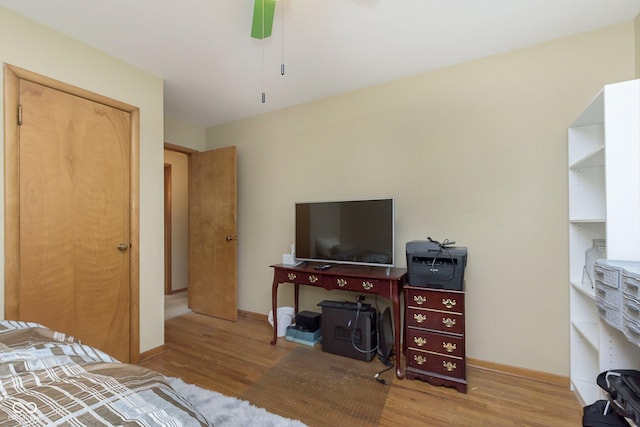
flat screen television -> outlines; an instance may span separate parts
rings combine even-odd
[[[393,267],[395,260],[394,198],[379,199],[295,203],[295,232],[296,260],[307,261]]]

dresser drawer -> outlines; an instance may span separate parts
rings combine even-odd
[[[333,276],[327,276],[324,278],[325,282],[324,287],[328,289],[338,289],[361,292],[378,293],[379,284],[377,279],[351,277]]]
[[[424,351],[446,355],[459,357],[461,358],[465,356],[464,341],[463,337],[458,337],[437,333],[430,332],[412,328],[407,328],[407,345],[409,349]]]
[[[443,291],[425,288],[413,288],[406,288],[404,292],[407,292],[407,306],[413,308],[421,308],[450,311],[460,313],[464,312],[464,293],[460,292]]]
[[[302,271],[286,270],[276,270],[275,279],[278,283],[293,283],[311,285],[321,286],[322,282],[322,277],[317,274]]]
[[[464,316],[460,313],[435,310],[422,310],[409,308],[406,312],[406,317],[405,322],[408,327],[412,327],[442,331],[447,333],[463,335],[464,333]]]
[[[463,379],[465,378],[465,358],[451,357],[443,355],[424,352],[411,349],[407,349],[407,363],[409,367],[427,372]]]

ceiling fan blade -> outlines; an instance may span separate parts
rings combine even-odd
[[[251,37],[259,39],[263,39],[271,36],[275,9],[276,0],[254,0],[254,6],[252,26],[251,33]]]

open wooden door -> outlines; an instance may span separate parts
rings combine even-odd
[[[189,307],[195,312],[235,321],[238,315],[237,297],[237,147],[227,147],[209,151],[190,154],[189,202]]]

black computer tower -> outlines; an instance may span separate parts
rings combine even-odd
[[[328,352],[360,360],[370,361],[376,353],[377,343],[377,321],[376,310],[367,304],[361,304],[359,311],[356,303],[328,301],[323,301],[317,305],[322,306],[322,320],[321,324],[322,338],[322,350]]]

